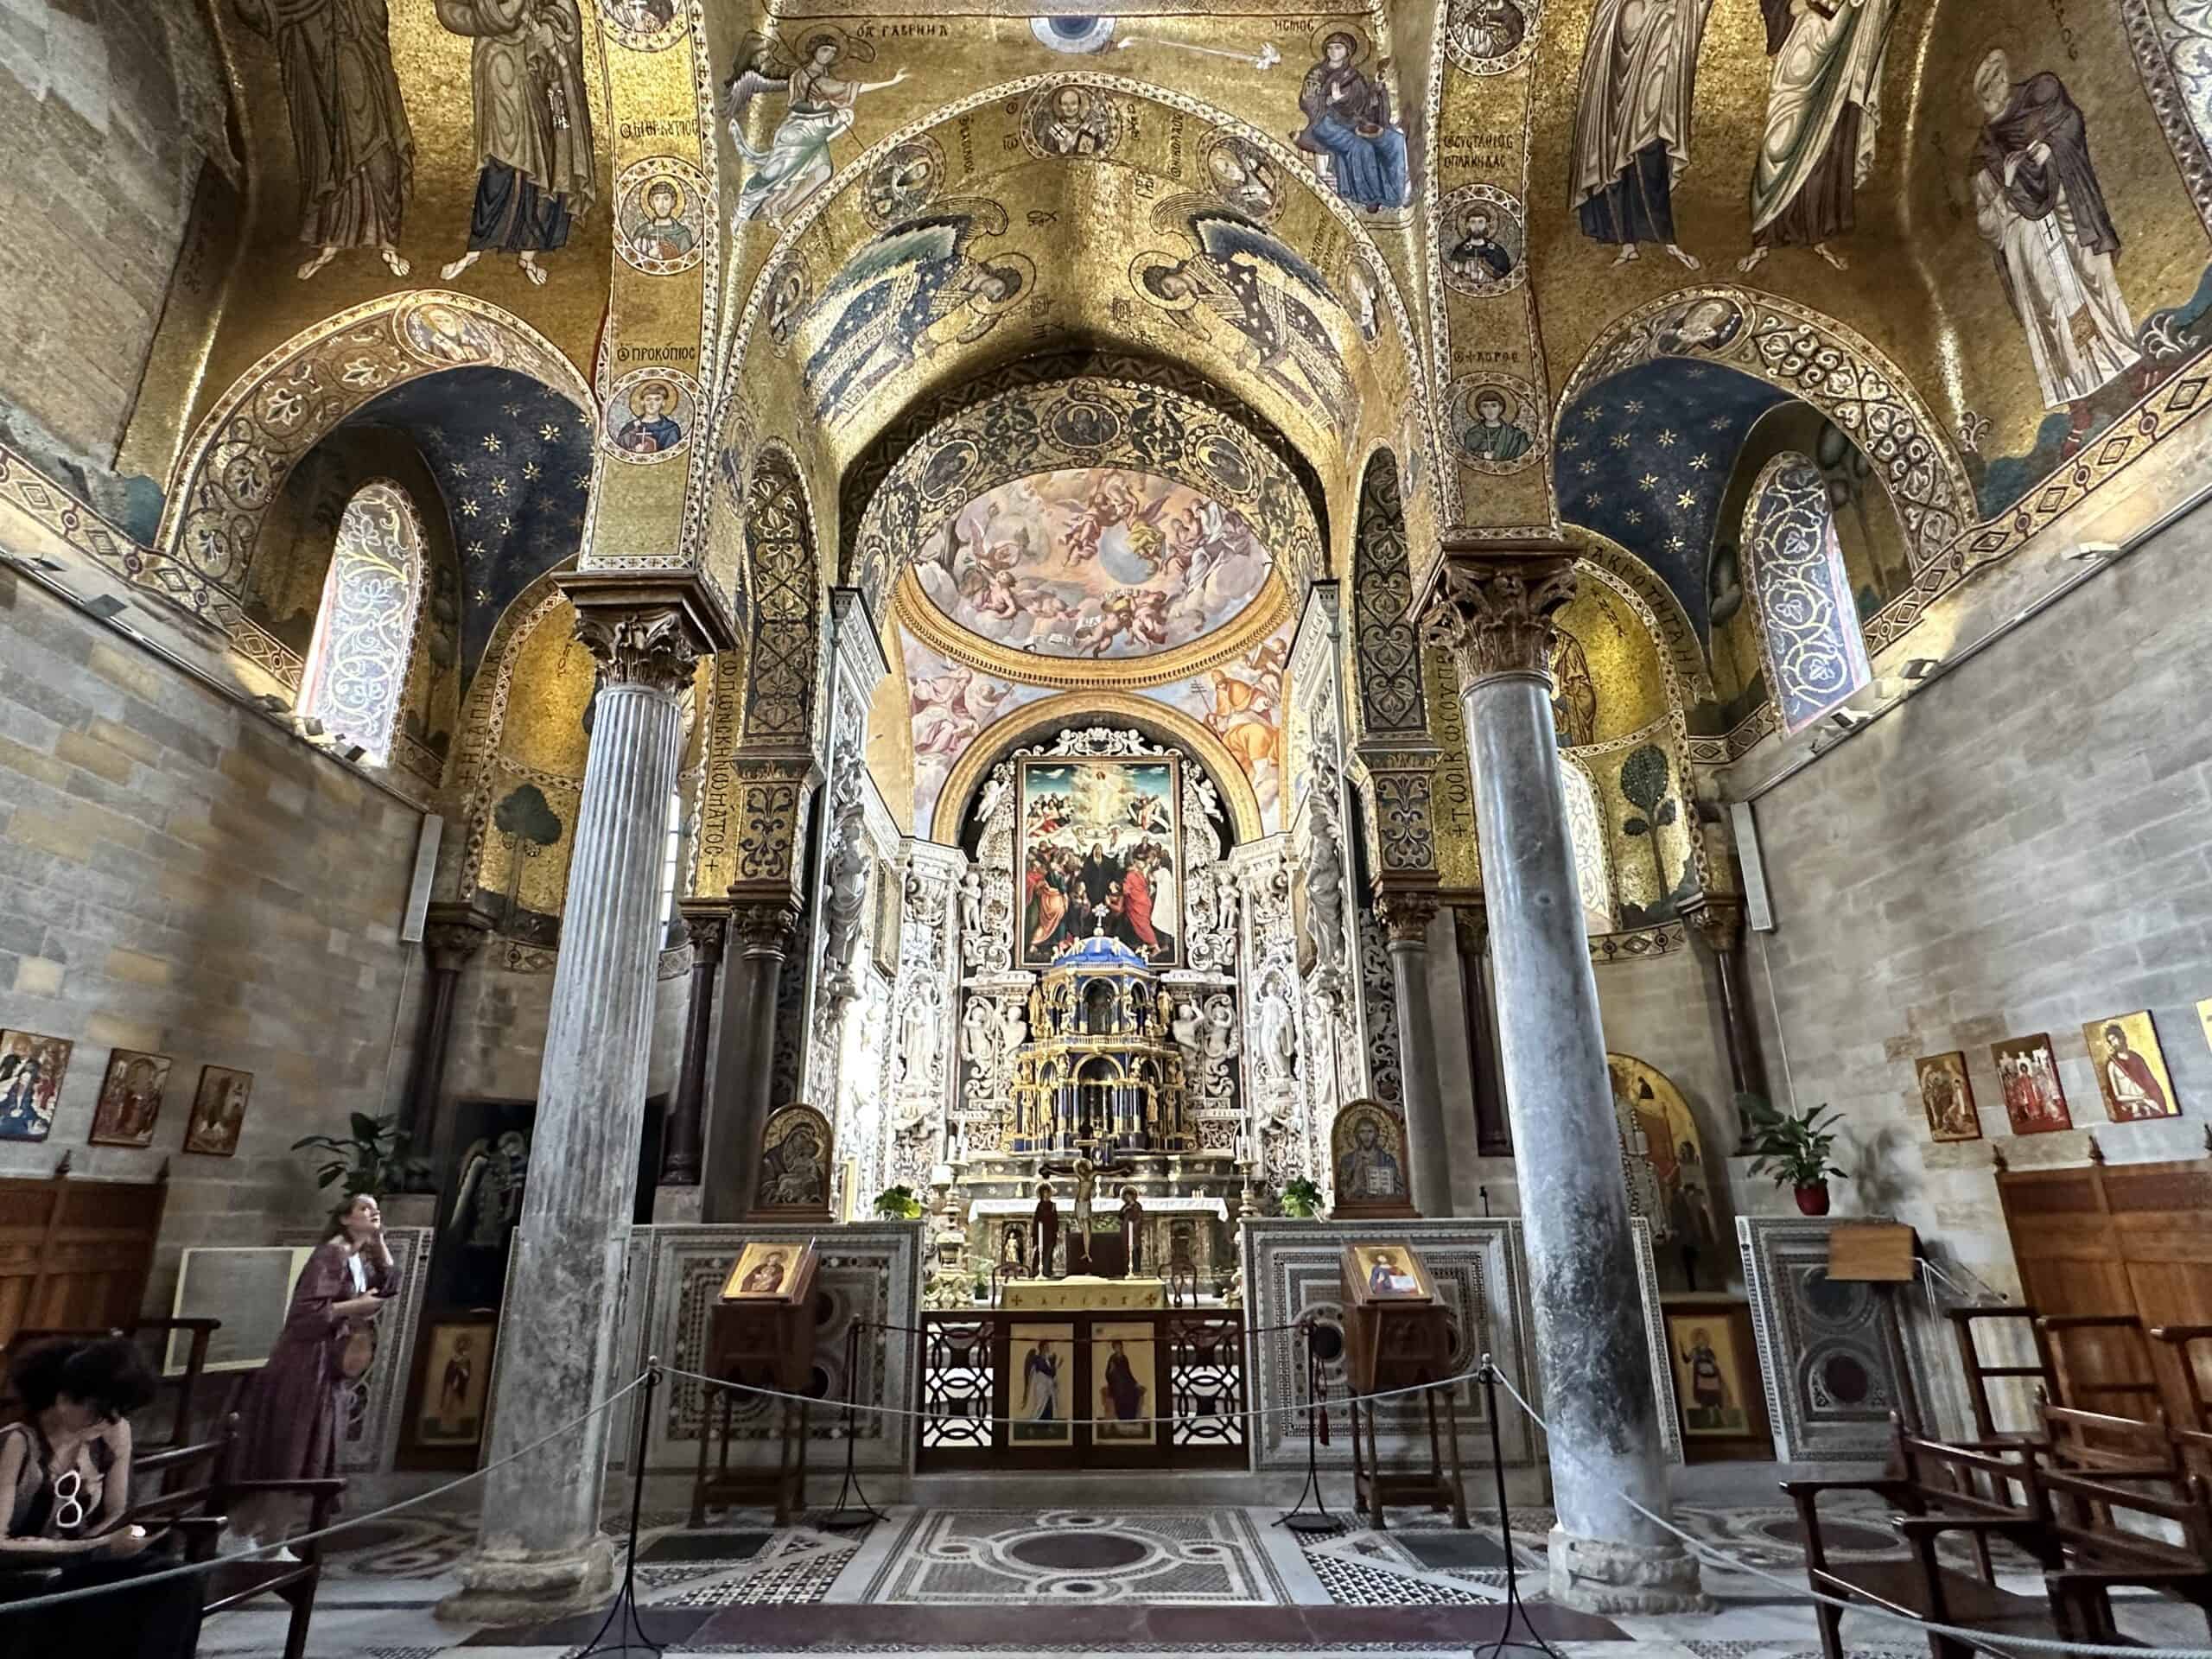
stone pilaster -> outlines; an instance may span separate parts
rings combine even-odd
[[[658,903],[668,798],[677,779],[683,697],[702,653],[733,643],[726,620],[696,588],[596,571],[560,579],[579,613],[577,636],[597,660],[599,681],[544,1046],[533,1147],[499,1335],[500,1363],[489,1461],[502,1461],[583,1415],[628,1380],[617,1372],[615,1332],[623,1261],[633,1205],[660,935]],[[601,1411],[486,1478],[478,1548],[460,1570],[463,1588],[441,1606],[441,1615],[476,1624],[535,1623],[595,1606],[613,1586],[613,1553],[598,1524],[611,1414]]]
[[[1494,958],[1501,1057],[1514,1138],[1558,1521],[1549,1547],[1553,1599],[1589,1611],[1679,1611],[1699,1604],[1696,1564],[1677,1542],[1631,1507],[1630,1498],[1663,1516],[1669,1503],[1593,973],[1577,893],[1548,670],[1555,613],[1573,594],[1573,552],[1559,543],[1451,546],[1419,606],[1425,640],[1449,651],[1456,667],[1468,739]]]
[[[1410,1163],[1409,1181],[1413,1203],[1424,1217],[1440,1217],[1452,1214],[1449,1145],[1438,1065],[1436,1030],[1429,996],[1427,931],[1440,907],[1433,892],[1386,890],[1375,904],[1376,916],[1385,930],[1397,1007],[1404,1109]]]

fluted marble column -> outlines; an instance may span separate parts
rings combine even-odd
[[[702,1219],[711,1224],[742,1221],[753,1205],[760,1130],[768,1114],[773,1085],[776,1020],[781,979],[800,918],[795,906],[779,900],[737,903],[731,915],[736,949],[726,976],[722,1039],[717,1058],[713,1112],[707,1139],[705,1177],[702,1194]]]
[[[1500,1047],[1516,1154],[1556,1510],[1548,1556],[1553,1599],[1588,1611],[1683,1611],[1699,1602],[1697,1567],[1682,1547],[1630,1506],[1630,1498],[1663,1516],[1669,1505],[1654,1389],[1593,974],[1577,893],[1548,670],[1554,613],[1573,593],[1573,556],[1562,544],[1451,547],[1421,605],[1426,639],[1453,653],[1467,730],[1496,975]]]
[[[575,1419],[627,1381],[615,1351],[617,1306],[634,1197],[660,934],[658,899],[669,798],[677,779],[683,696],[702,651],[728,641],[715,613],[692,602],[688,593],[579,573],[561,584],[580,612],[577,633],[601,670],[544,1046],[533,1147],[499,1334],[500,1363],[489,1461],[502,1460]],[[478,1548],[460,1570],[464,1588],[440,1607],[445,1617],[484,1624],[537,1622],[598,1605],[613,1586],[613,1550],[598,1529],[608,1434],[620,1413],[599,1413],[485,1479]]]
[[[1376,912],[1385,928],[1398,1015],[1402,1091],[1410,1164],[1409,1182],[1412,1204],[1426,1217],[1444,1217],[1452,1214],[1450,1155],[1438,1062],[1435,1025],[1429,995],[1427,932],[1440,907],[1436,898],[1427,893],[1386,892],[1376,903]]]

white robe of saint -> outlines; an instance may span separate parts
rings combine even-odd
[[[2058,188],[2056,208],[2038,220],[2020,214],[1986,168],[1974,176],[1977,226],[2004,264],[2046,410],[2057,410],[2094,393],[2139,363],[2135,329],[2109,253],[2084,249],[2063,187]]]
[[[1585,49],[1573,137],[1571,211],[1613,186],[1635,163],[1639,152],[1659,142],[1667,146],[1670,186],[1688,168],[1696,64],[1710,0],[1596,0]]]
[[[1768,110],[1751,190],[1751,229],[1755,234],[1785,212],[1808,182],[1847,108],[1856,105],[1861,111],[1853,164],[1853,187],[1863,186],[1872,170],[1879,121],[1879,82],[1897,0],[1840,0],[1830,16],[1807,0],[1796,0],[1790,29],[1772,64]]]

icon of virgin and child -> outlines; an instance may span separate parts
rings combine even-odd
[[[1116,940],[1147,963],[1171,966],[1178,963],[1175,820],[1172,807],[1174,772],[1170,764],[1133,765],[1111,763],[1032,765],[1024,772],[1024,837],[1020,959],[1024,966],[1046,966],[1085,939],[1099,935]]]

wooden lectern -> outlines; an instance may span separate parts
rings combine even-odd
[[[718,1380],[804,1395],[813,1376],[815,1316],[813,1288],[818,1262],[813,1240],[754,1239],[744,1244],[715,1306],[709,1311],[705,1371]],[[775,1471],[731,1471],[728,1458],[730,1430],[738,1390],[715,1388],[707,1403],[690,1524],[700,1527],[709,1505],[773,1501],[778,1526],[791,1525],[794,1512],[804,1508],[810,1402],[784,1399],[768,1402],[780,1413],[779,1457]],[[709,1441],[718,1445],[715,1468],[709,1469]]]
[[[1437,1386],[1452,1375],[1452,1334],[1450,1316],[1416,1251],[1403,1242],[1347,1243],[1341,1256],[1348,1377],[1351,1390],[1351,1426],[1356,1507],[1365,1506],[1372,1529],[1383,1529],[1386,1503],[1416,1504],[1437,1510],[1450,1509],[1457,1529],[1469,1527],[1462,1483],[1455,1414],[1448,1390],[1443,1403],[1444,1433],[1439,1438]],[[1427,1471],[1385,1472],[1381,1465],[1372,1395],[1420,1387],[1427,1411],[1430,1459]]]

